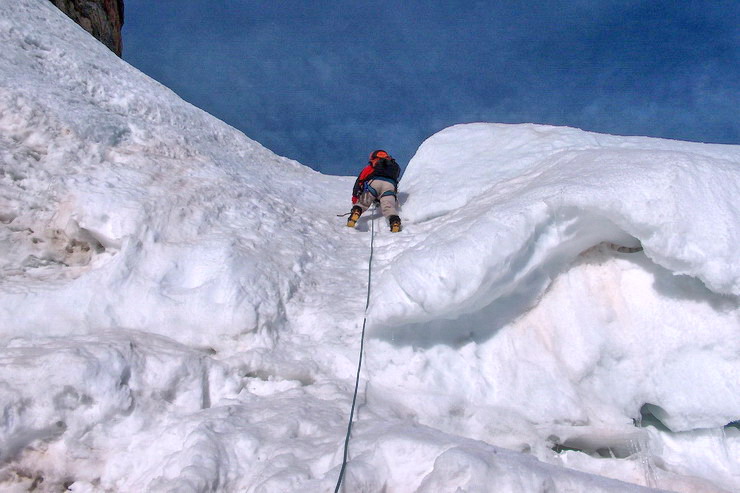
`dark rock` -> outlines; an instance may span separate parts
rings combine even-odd
[[[112,50],[120,57],[122,53],[122,40],[121,31],[124,20],[124,0],[49,0],[56,6],[77,23]]]

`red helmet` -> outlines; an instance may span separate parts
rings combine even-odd
[[[371,153],[369,158],[370,162],[374,162],[378,159],[385,158],[390,158],[390,155],[384,150],[376,150]]]

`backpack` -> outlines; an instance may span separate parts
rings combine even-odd
[[[374,166],[374,170],[372,174],[373,177],[381,177],[388,178],[397,182],[400,174],[400,167],[392,157],[382,158],[378,159]]]

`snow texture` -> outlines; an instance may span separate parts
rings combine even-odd
[[[400,182],[404,232],[390,235],[385,221],[368,211],[352,231],[335,215],[348,209],[353,177],[326,176],[276,154],[195,107],[116,57],[46,1],[0,2],[0,373],[0,487],[5,491],[166,491],[333,492],[340,466],[356,368],[366,291],[371,230],[375,230],[368,337],[344,490],[353,492],[736,491],[740,489],[740,147],[603,135],[543,125],[466,124],[448,128],[423,142]]]

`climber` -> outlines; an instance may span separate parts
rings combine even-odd
[[[397,199],[397,186],[400,169],[395,160],[385,150],[375,150],[370,156],[368,165],[361,171],[353,187],[352,198],[353,206],[347,223],[347,227],[354,227],[361,214],[365,211],[375,202],[379,202],[382,214],[388,219],[391,232],[401,232],[401,221],[396,209]]]

